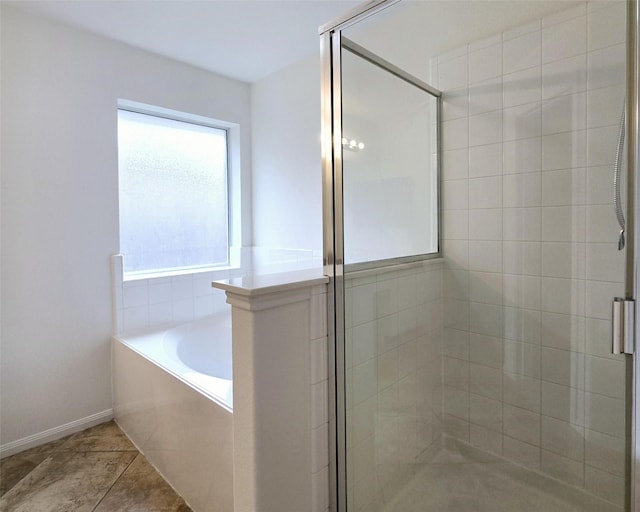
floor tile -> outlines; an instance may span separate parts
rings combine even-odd
[[[155,470],[149,463],[140,453],[119,479],[95,510],[97,512],[190,512],[191,510],[169,485]]]
[[[136,452],[93,452],[79,453],[58,451],[52,454],[17,484],[0,499],[0,510],[16,512],[91,512],[136,456]]]
[[[0,496],[2,496],[34,469],[62,444],[65,440],[57,440],[22,452],[5,458],[0,461]]]
[[[71,436],[60,446],[59,450],[63,451],[84,452],[132,451],[137,451],[137,449],[119,428],[113,420],[90,428]]]

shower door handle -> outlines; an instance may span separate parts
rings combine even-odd
[[[625,299],[620,297],[616,297],[613,302],[612,311],[612,352],[615,354],[634,354],[635,324],[635,301],[631,299]]]

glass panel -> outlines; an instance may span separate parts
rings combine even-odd
[[[432,253],[438,251],[437,182],[437,162],[435,156],[437,145],[437,98],[370,62],[348,51],[343,51],[342,95],[343,101],[343,161],[344,205],[345,263],[350,264]]]
[[[119,195],[120,213],[120,249],[124,257],[125,272],[153,272],[192,267],[226,264],[228,260],[227,143],[225,130],[123,110],[118,110]]]
[[[613,1],[565,5],[535,2],[402,2],[344,31],[349,38],[397,64],[403,53],[429,70],[430,83],[442,90],[442,260],[344,273],[347,499],[348,511],[427,511],[494,510],[550,512],[624,511],[628,476],[627,383],[630,378],[626,356],[611,354],[611,299],[624,294],[625,253],[617,250],[618,231],[611,194],[617,135],[624,96],[625,66],[625,3]],[[395,206],[375,195],[382,186],[373,179],[354,180],[369,143],[362,152],[344,152],[344,244],[347,263],[366,259],[351,253],[365,232],[383,232],[373,220],[394,218]],[[343,123],[345,136],[357,139],[354,107],[386,76],[343,51]],[[356,216],[348,211],[367,206],[385,213]],[[390,96],[382,94],[366,108],[376,111]],[[360,96],[354,103],[354,74],[361,74]],[[368,252],[389,251],[384,236]],[[401,222],[424,223],[424,217],[408,213]],[[428,37],[435,32],[447,40],[433,43]]]

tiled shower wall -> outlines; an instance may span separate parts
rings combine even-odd
[[[589,3],[479,41],[439,57],[433,66],[443,97],[443,225],[445,268],[443,275],[444,311],[444,430],[449,434],[622,505],[624,491],[624,357],[610,355],[610,300],[623,293],[624,257],[616,248],[618,230],[612,204],[612,170],[624,95],[625,65],[625,2]]]
[[[373,503],[380,504],[392,495],[394,486],[401,484],[415,467],[416,458],[440,439],[442,430],[441,412],[442,402],[441,344],[442,340],[442,263],[437,261],[360,272],[345,278],[346,369],[347,409],[347,459],[349,479],[349,510],[374,511]]]

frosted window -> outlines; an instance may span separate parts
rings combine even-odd
[[[120,250],[124,257],[124,269],[127,273],[163,271],[228,264],[227,130],[122,110],[118,110],[119,205],[120,217]]]

